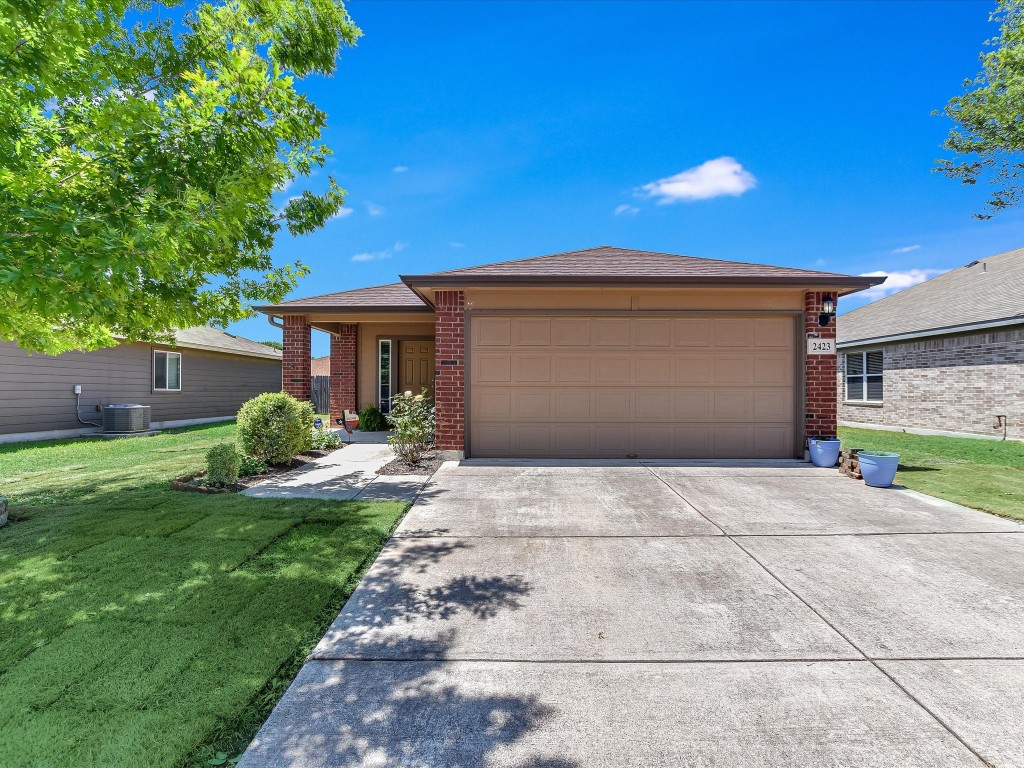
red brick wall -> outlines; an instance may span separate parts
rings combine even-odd
[[[283,339],[282,390],[302,401],[311,400],[311,328],[305,315],[284,315],[283,320]]]
[[[435,446],[441,450],[465,451],[465,333],[465,300],[463,291],[435,291],[435,356],[435,369],[438,373],[435,382],[435,399],[436,413]]]
[[[837,424],[836,382],[837,368],[837,358],[835,354],[811,355],[805,353],[805,438],[815,436],[835,436]],[[831,318],[827,326],[822,327],[818,324],[822,297],[826,292],[806,292],[805,296],[804,319],[805,337],[815,335],[820,338],[836,339],[836,326],[835,317]],[[837,295],[832,293],[833,299]]]
[[[343,409],[357,410],[356,392],[358,324],[339,324],[337,333],[330,336],[330,413],[332,426],[336,423],[336,419],[342,416]]]

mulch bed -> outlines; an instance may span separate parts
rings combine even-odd
[[[431,450],[424,454],[420,461],[416,463],[409,463],[402,459],[397,457],[376,471],[378,475],[431,475],[440,467],[444,460],[439,456],[437,451]]]
[[[263,473],[239,478],[236,484],[224,487],[213,487],[206,485],[204,479],[207,471],[203,470],[174,479],[170,483],[170,489],[175,490],[210,494],[225,493],[237,493],[255,485],[269,478],[288,472],[306,465],[333,452],[333,450],[311,450],[293,457],[288,463],[268,467],[267,471]]]

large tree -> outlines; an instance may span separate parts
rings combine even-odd
[[[354,44],[360,33],[340,0],[235,0],[184,3],[168,0],[0,0],[0,336],[28,349],[51,353],[111,345],[118,340],[161,341],[174,327],[228,323],[246,316],[253,302],[278,302],[308,270],[302,264],[274,267],[269,253],[281,227],[298,236],[316,230],[342,206],[344,191],[328,176],[319,195],[306,190],[278,210],[272,195],[323,165],[330,151],[320,141],[326,115],[296,88],[299,78],[333,74],[341,47]]]
[[[992,19],[1000,24],[999,34],[985,43],[992,49],[981,54],[982,71],[974,78],[964,82],[965,94],[951,99],[943,111],[956,123],[944,145],[957,154],[955,158],[938,160],[938,171],[972,186],[982,179],[992,185],[992,190],[986,205],[987,212],[974,214],[978,218],[991,218],[993,213],[1019,204],[1024,196],[1022,177],[1024,170],[1024,0],[998,0]]]

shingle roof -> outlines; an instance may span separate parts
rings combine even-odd
[[[264,312],[269,310],[282,311],[290,309],[319,309],[390,310],[396,311],[417,310],[428,310],[427,305],[405,284],[401,282],[344,291],[291,300],[274,305],[255,307]]]
[[[572,282],[636,282],[641,281],[698,282],[780,282],[805,281],[813,283],[830,283],[864,287],[882,280],[786,267],[685,256],[649,251],[602,246],[587,249],[419,275],[401,277],[405,283],[423,285],[459,282],[479,282],[492,279],[503,282],[521,280],[532,282],[554,281],[560,279]]]
[[[859,343],[896,336],[923,336],[954,332],[968,327],[995,323],[1012,324],[1017,320],[1024,324],[1024,248],[975,261],[840,316],[837,323],[837,344]]]
[[[276,359],[281,360],[282,354],[280,350],[211,327],[194,327],[175,331],[176,344],[181,347]]]

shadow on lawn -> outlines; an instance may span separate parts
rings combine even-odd
[[[518,694],[504,686],[491,665],[461,664],[449,658],[458,630],[447,621],[490,621],[505,611],[518,611],[532,587],[521,575],[456,577],[435,585],[418,578],[444,558],[473,545],[460,541],[406,544],[393,540],[376,562],[246,753],[239,768],[302,766],[397,766],[483,768],[502,752],[563,713],[534,694]],[[551,756],[538,756],[527,764],[541,768],[578,768],[577,762]]]

